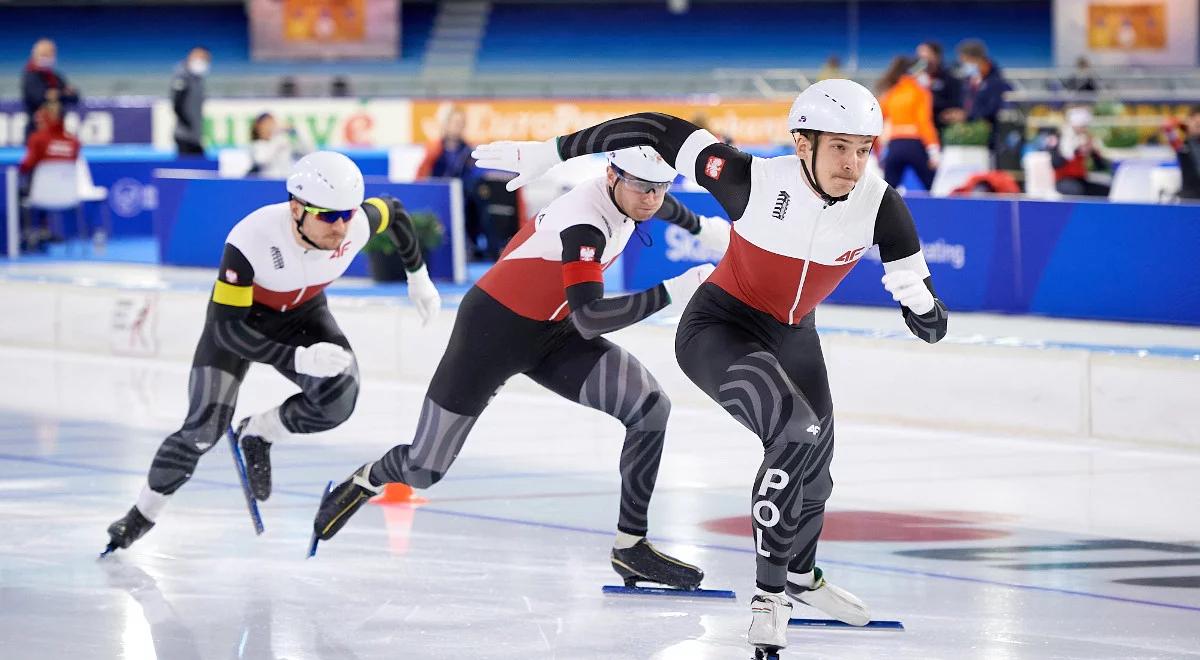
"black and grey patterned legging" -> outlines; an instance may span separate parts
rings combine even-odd
[[[782,324],[769,315],[749,307],[710,283],[700,287],[682,316],[676,339],[676,353],[680,366],[690,379],[763,442],[764,457],[753,485],[751,511],[759,588],[782,593],[788,571],[807,572],[814,566],[817,542],[822,528],[824,507],[834,485],[829,471],[834,442],[832,405],[827,375],[812,312],[794,326]]]

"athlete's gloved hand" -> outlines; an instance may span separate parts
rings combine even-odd
[[[681,275],[662,281],[672,302],[682,305],[686,304],[697,289],[709,276],[716,268],[711,264],[706,263],[690,268]]]
[[[427,326],[439,314],[441,303],[441,298],[428,273],[427,267],[423,264],[418,270],[407,273],[408,281],[408,297],[416,308],[422,322],[422,327]]]
[[[934,308],[934,297],[919,275],[913,271],[901,270],[885,274],[882,278],[882,282],[886,290],[892,294],[893,299],[916,314],[921,315],[926,314]]]
[[[515,172],[519,175],[506,184],[506,189],[511,192],[538,178],[555,165],[561,162],[557,146],[557,137],[544,141],[498,141],[477,146],[471,153],[478,168],[493,169]]]
[[[699,216],[701,229],[697,236],[702,247],[707,250],[716,252],[722,255],[726,252],[730,241],[730,234],[731,226],[730,222],[721,217]]]
[[[294,359],[294,368],[298,373],[321,378],[337,376],[347,369],[353,361],[352,355],[339,345],[327,342],[320,342],[306,348],[301,346],[295,348]]]

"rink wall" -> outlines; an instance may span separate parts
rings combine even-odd
[[[932,428],[1122,440],[1141,444],[1187,446],[1200,450],[1200,407],[1194,404],[1200,388],[1200,362],[1185,355],[1130,353],[1069,347],[1039,348],[1014,342],[952,336],[935,347],[898,333],[884,335],[852,330],[822,330],[822,339],[840,420],[912,424]],[[0,284],[0,308],[13,311],[0,326],[0,345],[68,351],[97,355],[163,359],[188,363],[203,321],[208,290],[121,289],[93,285],[9,280]],[[454,315],[451,304],[431,328],[421,328],[412,308],[385,298],[332,296],[330,305],[354,347],[366,377],[427,383],[447,342]],[[644,324],[618,332],[612,338],[638,356],[663,384],[678,409],[713,405],[679,370],[673,355],[673,327],[668,323]],[[87,384],[58,381],[53,387],[79,388],[81,405],[110,405],[115,393],[90,392]],[[536,390],[532,382],[520,377],[509,382],[510,389]]]

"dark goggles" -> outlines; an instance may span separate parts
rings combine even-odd
[[[357,209],[343,210],[337,210],[325,209],[307,205],[303,205],[304,210],[319,220],[331,224],[335,223],[339,220],[349,222],[353,215]]]
[[[652,193],[660,195],[665,194],[670,187],[671,182],[653,182],[642,179],[627,173],[615,165],[611,165],[619,178],[636,192],[644,194],[648,194]]]

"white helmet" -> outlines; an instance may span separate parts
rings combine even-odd
[[[788,115],[788,130],[808,130],[864,136],[878,136],[882,133],[883,120],[878,101],[870,91],[854,81],[845,79],[828,79],[812,84],[797,96]]]
[[[329,151],[318,151],[302,157],[293,167],[287,179],[287,191],[293,196],[311,205],[330,210],[351,210],[361,205],[364,199],[364,182],[360,169],[351,159],[340,153]]]
[[[607,152],[609,162],[620,170],[645,181],[660,183],[673,181],[678,173],[650,146],[637,146],[614,151]]]

